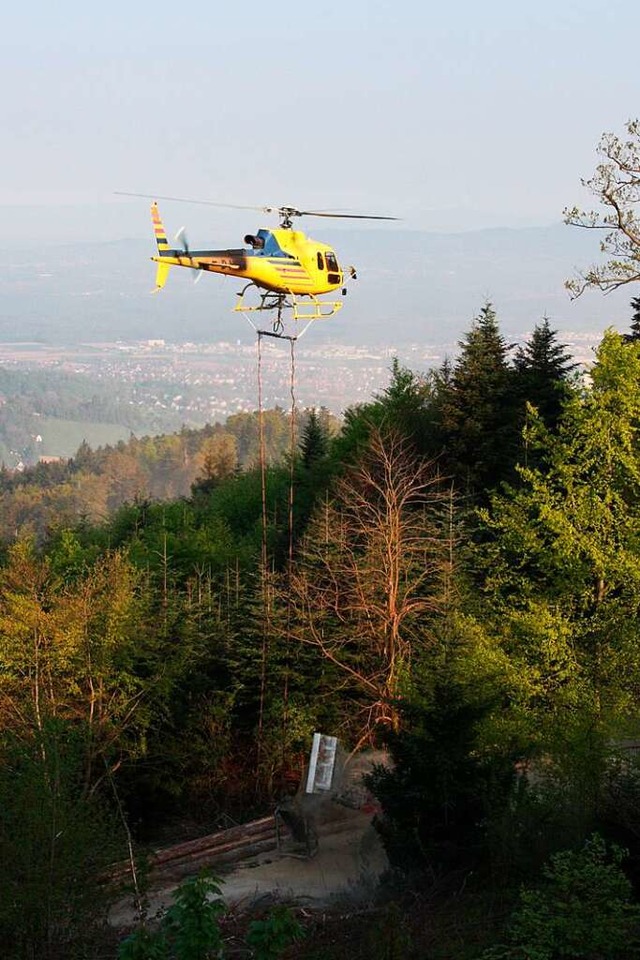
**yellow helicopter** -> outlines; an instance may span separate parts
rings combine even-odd
[[[164,287],[171,265],[237,277],[248,281],[240,292],[234,310],[246,313],[273,309],[277,314],[273,330],[281,330],[283,310],[292,310],[291,319],[308,321],[332,317],[342,306],[343,300],[320,300],[321,296],[340,289],[346,296],[345,273],[340,266],[332,248],[307,236],[301,231],[293,229],[293,218],[305,216],[353,219],[397,220],[393,217],[301,210],[290,206],[274,207],[249,207],[198,200],[159,196],[151,205],[152,220],[157,246],[157,255],[151,258],[157,263],[156,292]],[[190,250],[182,228],[175,237],[182,249],[170,247],[157,204],[158,199],[256,210],[280,216],[279,227],[271,230],[262,228],[244,237],[245,248],[213,250]],[[244,296],[254,288],[259,292],[257,302],[248,302]],[[355,267],[347,267],[346,275],[350,279],[356,279]],[[120,192],[127,196],[152,196]]]

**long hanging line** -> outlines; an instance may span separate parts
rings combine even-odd
[[[262,759],[264,712],[266,689],[267,655],[270,626],[270,602],[268,586],[268,570],[267,533],[268,527],[266,485],[266,452],[262,387],[262,332],[257,330],[257,368],[258,390],[259,438],[259,449],[261,480],[262,520],[261,569],[261,583],[263,606],[261,664],[259,708],[257,745],[257,764],[258,777],[256,781],[256,789],[258,789],[260,764]]]
[[[293,549],[294,501],[294,478],[296,447],[296,415],[295,378],[296,374],[295,361],[295,338],[291,337],[290,342],[290,394],[291,400],[290,423],[290,462],[288,530],[289,539],[288,548],[288,563],[290,568],[293,561]]]
[[[266,448],[264,422],[262,370],[262,337],[275,335],[257,330],[257,368],[258,390],[259,434],[262,509],[262,542],[261,553],[263,620],[259,712],[257,748],[257,765],[259,770],[262,754],[269,638],[271,631],[271,601],[268,576],[268,529],[266,467]],[[288,339],[290,344],[290,395],[291,399],[290,422],[290,465],[288,503],[288,553],[287,574],[290,578],[293,560],[294,525],[295,458],[296,450],[295,343],[297,338],[292,336],[288,337],[278,334],[278,339]],[[288,720],[289,672],[289,659],[287,654],[284,671],[283,686],[283,716],[282,743],[284,760],[286,748]],[[288,591],[287,614],[287,638],[290,634],[291,610],[290,591]]]
[[[267,571],[267,507],[266,484],[266,447],[264,421],[262,375],[262,331],[257,332],[257,367],[258,389],[259,435],[259,451],[261,478],[262,529],[261,559],[263,572]]]
[[[295,464],[296,446],[296,413],[295,380],[296,373],[295,362],[295,338],[291,337],[290,342],[290,395],[291,399],[290,422],[290,461],[288,515],[287,609],[286,635],[287,641],[283,678],[282,752],[283,765],[286,758],[287,739],[289,720],[289,673],[290,669],[289,644],[291,629],[291,579],[293,563],[294,521]]]

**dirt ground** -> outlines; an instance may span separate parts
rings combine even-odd
[[[296,802],[296,808],[312,826],[313,842],[311,856],[303,844],[297,843],[288,833],[277,849],[246,858],[220,869],[213,863],[210,870],[221,878],[224,899],[231,909],[251,912],[270,902],[284,902],[312,909],[323,909],[341,903],[357,904],[369,900],[388,867],[385,851],[372,822],[375,812],[371,799],[360,787],[362,771],[369,763],[360,761],[343,780],[341,794],[318,798],[303,798],[300,807]],[[174,881],[152,889],[148,896],[148,916],[156,916],[171,904],[173,892],[178,884]],[[121,901],[111,912],[109,921],[112,926],[122,928],[134,925],[137,920],[133,902]]]
[[[285,843],[281,852],[271,851],[240,862],[221,874],[224,901],[232,908],[251,911],[268,901],[285,902],[318,909],[343,901],[360,902],[371,896],[388,865],[385,852],[372,823],[372,815],[358,810],[342,810],[337,818],[319,827],[317,852],[310,857],[295,851],[292,844]],[[148,913],[151,917],[163,911],[171,904],[176,882],[152,891],[149,895]],[[109,921],[112,926],[129,927],[137,922],[133,903],[123,901],[112,910]]]

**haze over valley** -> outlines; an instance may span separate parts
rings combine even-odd
[[[205,276],[195,285],[188,271],[173,270],[165,289],[157,296],[151,296],[154,274],[151,240],[125,240],[106,243],[22,244],[3,249],[0,273],[0,453],[6,466],[15,467],[46,457],[71,457],[83,439],[94,446],[142,435],[224,421],[229,414],[257,408],[255,333],[243,316],[232,311],[239,284],[229,279]],[[625,289],[608,298],[592,293],[571,302],[562,281],[594,258],[594,235],[557,224],[545,228],[495,229],[449,234],[402,230],[325,231],[322,236],[337,247],[344,264],[355,262],[360,279],[350,285],[343,310],[329,321],[314,323],[296,347],[296,402],[303,407],[324,407],[339,415],[348,406],[365,401],[385,386],[393,357],[420,373],[456,354],[458,342],[485,301],[492,300],[508,340],[520,343],[543,316],[547,316],[578,362],[587,364],[605,326],[627,327],[630,311]],[[264,346],[264,403],[290,408],[289,344],[270,340]],[[38,371],[38,389],[28,382],[16,374]]]
[[[317,323],[307,338],[315,344],[337,342],[366,347],[382,343],[393,346],[414,343],[448,348],[460,338],[486,299],[494,302],[507,336],[521,337],[545,314],[558,329],[597,332],[626,318],[629,297],[625,291],[605,299],[593,292],[571,302],[563,282],[597,258],[597,236],[588,231],[578,231],[558,223],[545,227],[488,229],[461,233],[437,233],[403,230],[314,230],[314,236],[333,245],[343,265],[355,264],[359,279],[349,285],[345,308],[328,323]],[[250,342],[253,334],[244,319],[231,312],[241,285],[228,278],[205,276],[194,286],[192,271],[173,270],[160,296],[149,296],[154,284],[153,245],[150,228],[148,240],[126,240],[103,243],[25,243],[0,246],[0,342],[39,340],[51,344],[129,340],[164,339],[174,343],[232,341]],[[190,244],[212,245],[213,227],[208,234],[190,236]],[[241,242],[232,235],[224,239],[230,244]],[[143,205],[140,219],[148,216]]]
[[[187,271],[174,270],[160,296],[151,296],[154,274],[151,241],[125,240],[106,243],[22,244],[3,249],[0,273],[0,373],[4,373],[0,427],[0,453],[11,468],[44,457],[71,456],[83,439],[95,446],[136,435],[166,432],[223,420],[231,413],[257,408],[255,332],[241,315],[231,312],[239,284],[225,278],[205,277],[196,285]],[[625,330],[630,313],[625,289],[610,298],[591,293],[571,302],[562,281],[593,259],[594,235],[557,224],[544,228],[494,229],[452,234],[399,230],[324,231],[344,260],[356,263],[360,279],[350,285],[343,310],[329,321],[314,323],[296,349],[296,400],[302,407],[323,406],[338,414],[384,387],[394,355],[418,373],[456,354],[457,344],[486,299],[493,301],[507,338],[520,343],[542,316],[548,316],[578,361],[587,364],[603,329],[610,324]],[[267,406],[290,407],[289,344],[269,340],[265,345],[264,396]],[[15,388],[6,377],[12,372],[38,371],[48,385],[33,402],[16,402]],[[60,405],[60,398],[79,389],[84,400]]]

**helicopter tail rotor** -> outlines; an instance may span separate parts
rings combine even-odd
[[[190,256],[189,246],[186,234],[186,230],[185,226],[180,227],[175,236],[174,241],[175,243],[180,245],[183,251],[186,256]]]

